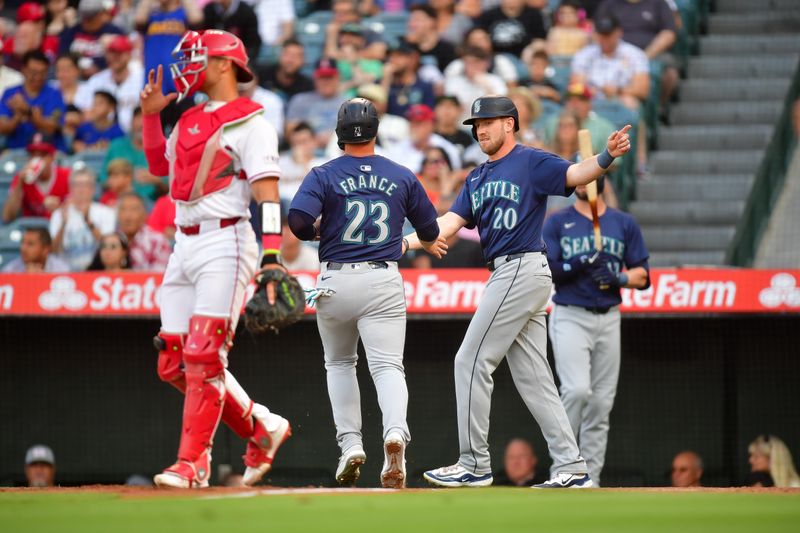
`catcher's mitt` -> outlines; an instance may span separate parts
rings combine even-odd
[[[281,269],[266,269],[259,272],[255,279],[257,286],[255,294],[245,306],[245,326],[251,333],[262,333],[268,331],[278,331],[293,324],[302,318],[305,308],[305,293],[296,278]],[[276,296],[274,304],[270,304],[267,297],[267,283],[275,281]]]

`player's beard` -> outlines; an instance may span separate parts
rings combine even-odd
[[[576,188],[575,194],[577,198],[583,201],[588,201],[588,195],[585,189],[579,192]]]
[[[497,153],[504,143],[504,138],[500,138],[493,141],[490,136],[484,141],[479,141],[480,146],[482,151],[490,157]]]

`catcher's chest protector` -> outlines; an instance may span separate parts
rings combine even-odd
[[[247,176],[236,176],[233,164],[233,159],[220,143],[222,132],[225,127],[247,119],[263,111],[263,107],[246,98],[239,98],[212,112],[204,112],[204,105],[195,106],[183,115],[177,125],[178,130],[176,148],[176,155],[171,174],[170,192],[173,199],[190,202],[217,191],[224,189],[237,177],[244,179]]]

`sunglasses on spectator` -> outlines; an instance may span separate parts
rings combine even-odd
[[[121,248],[121,245],[118,243],[103,243],[100,245],[100,249],[110,249],[112,250]]]
[[[429,159],[425,159],[423,160],[423,164],[440,164],[445,163],[444,159],[438,158],[433,158]]]

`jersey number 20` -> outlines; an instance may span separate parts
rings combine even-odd
[[[357,199],[352,199],[347,201],[346,208],[346,215],[348,219],[348,223],[344,231],[342,238],[342,242],[350,244],[362,244],[365,242],[363,229],[361,227],[368,214],[372,218],[371,222],[379,230],[377,236],[366,239],[366,243],[370,245],[380,244],[386,241],[389,236],[390,231],[386,222],[389,216],[389,205],[382,201],[371,201],[367,203],[363,200]]]
[[[498,207],[494,210],[492,226],[493,229],[502,229],[504,226],[506,230],[510,230],[515,227],[518,219],[518,215],[515,208],[509,208],[504,211],[502,208]]]

